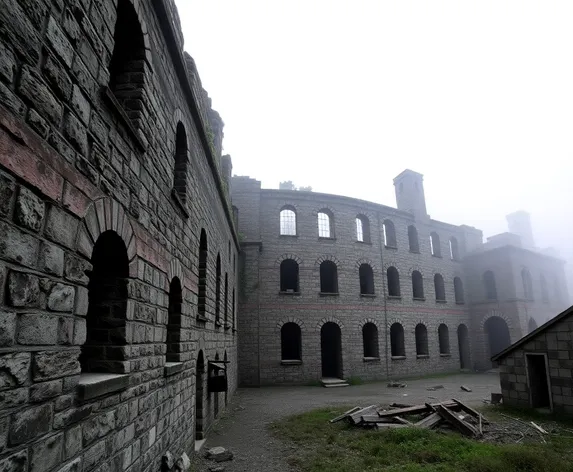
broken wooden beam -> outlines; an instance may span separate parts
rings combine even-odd
[[[456,399],[452,399],[452,401],[456,403],[462,411],[464,411],[469,414],[478,419],[480,415],[480,413],[475,410],[467,405]],[[489,422],[482,414],[482,422],[485,424],[489,424]]]
[[[456,429],[465,435],[470,437],[474,437],[478,436],[478,431],[473,426],[461,419],[454,413],[444,406],[441,405],[437,407],[437,413],[446,421]]]
[[[357,406],[330,420],[330,423],[335,423],[344,419],[351,414],[361,409],[361,407]]]
[[[367,415],[375,415],[376,413],[377,406],[375,405],[370,405],[370,406],[360,409],[351,414],[348,415],[347,418],[351,423],[355,424],[359,424],[362,420],[362,416]]]
[[[443,421],[442,417],[437,413],[436,412],[431,414],[425,418],[414,424],[413,426],[427,429],[431,429],[433,428]]]
[[[400,415],[412,415],[430,412],[439,405],[444,405],[448,407],[454,407],[459,406],[454,402],[446,402],[442,403],[438,403],[432,404],[411,406],[409,407],[397,409],[382,411],[378,411],[378,415],[381,417],[388,417]]]

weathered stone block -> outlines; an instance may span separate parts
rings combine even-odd
[[[5,410],[19,406],[28,403],[29,397],[29,393],[28,388],[20,388],[18,389],[13,389],[1,392],[0,393],[0,411]]]
[[[7,416],[0,418],[0,453],[2,453],[6,447],[7,445],[8,434],[9,428],[9,418],[10,417]]]
[[[16,221],[19,225],[34,231],[38,231],[41,229],[45,214],[45,206],[43,201],[37,196],[26,188],[21,187],[17,200],[16,199],[15,216]]]
[[[28,345],[52,345],[56,344],[57,338],[58,319],[55,317],[42,314],[24,314],[20,316],[17,340],[19,344]]]
[[[56,414],[54,417],[54,429],[60,429],[65,428],[72,424],[76,423],[90,416],[92,409],[92,405],[88,405],[75,408]],[[80,442],[81,444],[81,434],[78,434]]]
[[[34,64],[38,61],[40,52],[41,42],[36,29],[22,9],[21,1],[16,0],[4,0],[0,12],[0,29],[1,35],[10,44],[24,57],[27,62]]]
[[[72,90],[72,82],[65,68],[51,55],[49,55],[46,60],[43,71],[44,71],[44,75],[50,84],[59,96],[65,100],[69,100]]]
[[[8,49],[5,45],[0,43],[0,78],[9,83],[13,83],[17,65],[16,58],[12,51]]]
[[[6,347],[10,346],[14,344],[16,328],[16,315],[17,314],[5,311],[0,311],[0,347]]]
[[[60,58],[68,67],[72,67],[72,61],[74,53],[74,49],[59,26],[57,21],[52,17],[49,18],[46,38],[53,49]]]
[[[83,124],[87,126],[89,121],[90,115],[90,105],[88,101],[81,90],[76,84],[73,87],[71,104],[72,108],[83,123]]]
[[[61,122],[63,110],[61,105],[40,76],[35,70],[25,65],[22,70],[22,74],[18,89],[21,94],[34,105],[35,109],[52,123],[57,124]]]
[[[13,353],[9,354],[0,355],[0,390],[14,387],[24,385],[28,379],[28,375],[30,367],[31,359],[30,353]]]
[[[29,111],[27,120],[30,125],[42,138],[46,138],[50,129],[49,123],[40,116],[36,110],[32,108]]]
[[[30,267],[35,267],[38,259],[39,244],[39,240],[31,235],[24,233],[17,228],[0,221],[0,258],[11,261]]]
[[[69,345],[73,343],[74,329],[74,322],[73,318],[69,317],[60,317],[58,325],[58,344]]]
[[[77,345],[81,345],[80,346],[84,344],[86,340],[87,334],[86,320],[80,319],[76,319],[74,322],[73,345]]]
[[[65,459],[68,459],[74,456],[81,451],[82,447],[82,441],[81,426],[73,426],[75,427],[68,428],[65,433],[65,445],[64,449]]]
[[[79,352],[74,351],[45,351],[34,353],[33,377],[34,381],[48,380],[80,373],[80,365],[78,359]]]
[[[82,468],[81,467],[81,458],[76,458],[76,459],[65,465],[56,472],[81,472]]]
[[[87,129],[73,113],[69,113],[64,124],[64,135],[77,151],[84,156],[87,156],[88,152],[87,133]]]
[[[83,466],[85,471],[91,470],[96,464],[100,462],[102,457],[105,457],[106,451],[106,445],[105,441],[101,441],[85,451],[83,458]]]
[[[48,238],[55,242],[70,248],[74,248],[75,238],[77,232],[78,220],[72,215],[57,207],[52,206],[49,211],[45,231]]]
[[[43,472],[47,470],[50,470],[61,462],[63,453],[64,434],[61,433],[42,440],[31,447],[30,472]]]
[[[26,109],[26,106],[22,100],[14,93],[7,86],[0,82],[0,102],[3,106],[9,110],[17,116],[24,117]]]
[[[28,459],[27,450],[24,450],[7,457],[7,458],[0,460],[0,472],[28,472]]]
[[[54,407],[55,412],[59,412],[67,409],[72,406],[73,400],[73,396],[71,395],[59,395],[55,402]]]
[[[11,445],[16,445],[24,443],[34,438],[49,432],[52,418],[51,405],[47,404],[42,406],[23,410],[12,415],[9,437],[9,441]]]
[[[63,275],[64,265],[64,251],[60,248],[52,244],[45,242],[43,242],[40,250],[39,265],[40,270],[54,275],[61,276]]]
[[[41,303],[39,278],[33,275],[27,273],[11,271],[8,276],[8,284],[7,289],[8,301],[11,306],[18,307],[40,307]]]
[[[75,297],[75,305],[74,314],[81,316],[86,316],[88,311],[89,305],[89,293],[87,288],[83,287],[77,287]]]
[[[59,284],[54,285],[49,294],[47,304],[49,310],[61,312],[71,312],[74,306],[74,302],[75,292],[74,287],[58,283]]]
[[[88,261],[79,258],[68,253],[65,253],[65,259],[64,272],[65,278],[73,282],[79,282],[77,283],[87,284],[89,280],[86,274],[86,270],[91,270],[92,266]]]
[[[0,215],[5,216],[9,215],[11,212],[13,201],[13,197],[16,191],[16,185],[13,179],[8,176],[4,174],[0,173]]]
[[[116,424],[115,417],[115,412],[113,411],[90,419],[82,424],[83,447],[87,446],[96,440],[105,436],[111,431],[115,429]]]
[[[41,402],[46,400],[57,396],[62,394],[62,379],[57,379],[59,380],[50,381],[32,385],[30,389],[30,402]]]

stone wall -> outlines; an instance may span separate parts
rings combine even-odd
[[[112,0],[5,1],[0,12],[0,274],[0,470],[42,472],[129,470],[158,471],[167,451],[176,459],[193,451],[193,440],[207,433],[217,413],[222,411],[237,385],[236,307],[238,244],[227,187],[219,174],[222,125],[200,84],[196,69],[187,69],[178,17],[171,1],[120,0],[119,5],[130,24],[117,24],[118,1]],[[110,65],[116,44],[116,27],[132,32],[140,42],[130,68],[114,79],[132,88],[111,90]],[[125,261],[127,271],[122,280],[126,289],[96,305],[98,277],[111,266]],[[197,319],[199,238],[202,228],[208,237],[205,319]],[[207,393],[208,362],[228,359],[229,395]],[[86,333],[91,320],[105,318],[112,304],[120,311],[113,327]],[[222,281],[227,273],[228,295],[220,284],[220,322],[216,322],[216,255],[220,255]],[[174,189],[176,155],[182,157],[186,194],[183,199]],[[182,287],[180,304],[170,304],[170,283],[176,276]],[[176,150],[178,123],[184,129],[186,147]],[[165,362],[168,342],[173,348],[177,362]],[[203,372],[196,371],[198,357],[204,356]],[[95,339],[88,350],[85,344],[91,335]]]

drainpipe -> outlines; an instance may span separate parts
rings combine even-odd
[[[386,376],[389,380],[389,363],[388,342],[389,338],[388,334],[387,311],[387,303],[386,280],[384,268],[383,247],[383,230],[380,218],[380,215],[377,211],[378,231],[379,244],[381,267],[382,278],[383,284],[383,292],[384,314],[384,323],[385,345],[385,356]]]

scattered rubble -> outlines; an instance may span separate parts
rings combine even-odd
[[[464,385],[463,385],[459,388],[462,390],[466,392],[472,392],[472,389]]]
[[[407,384],[399,382],[394,381],[390,381],[387,385],[388,388],[403,388],[407,387]]]
[[[205,452],[205,457],[210,460],[212,460],[216,462],[220,462],[229,461],[233,459],[233,453],[221,446],[216,446],[218,447],[213,447],[209,449]]]
[[[431,391],[435,391],[440,389],[444,389],[445,387],[442,385],[437,385],[435,386],[429,387],[425,390]]]

